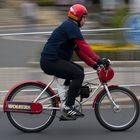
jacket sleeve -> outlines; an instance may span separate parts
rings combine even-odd
[[[95,65],[96,65],[96,63],[100,58],[89,46],[84,40],[75,39],[76,47],[75,51],[78,57],[82,60],[88,65],[92,67]]]

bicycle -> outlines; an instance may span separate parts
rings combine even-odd
[[[69,118],[65,116],[62,111],[62,106],[64,103],[63,98],[65,98],[66,92],[67,90],[63,88],[59,83],[57,77],[54,77],[52,81],[47,85],[39,81],[26,81],[15,86],[10,90],[6,97],[4,101],[4,112],[6,112],[8,118],[12,125],[16,128],[24,132],[38,132],[43,130],[47,128],[53,121],[55,117],[59,117],[61,121],[62,120],[75,120],[78,118]],[[82,107],[84,103],[85,103],[90,99],[96,94],[96,95],[93,101],[92,106],[94,109],[96,118],[103,127],[109,130],[114,131],[123,131],[128,129],[135,124],[139,117],[139,102],[137,98],[134,93],[128,89],[121,87],[117,85],[108,85],[108,83],[114,76],[114,70],[110,67],[101,67],[96,71],[92,72],[97,74],[97,77],[84,81],[80,91],[79,92],[80,96],[76,98],[75,107],[80,111],[82,111]],[[64,90],[61,92],[55,92],[50,86],[56,81],[57,86]],[[60,111],[60,116],[56,115],[56,111]],[[98,79],[99,83],[95,83]],[[90,74],[91,72],[86,73]],[[110,116],[112,116],[110,120]]]

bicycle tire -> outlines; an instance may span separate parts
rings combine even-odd
[[[108,98],[105,90],[102,91],[100,95],[97,99],[95,105],[95,114],[97,119],[102,126],[107,129],[111,131],[123,131],[128,129],[134,125],[138,119],[139,117],[139,102],[137,98],[134,93],[127,89],[122,87],[113,87],[109,88],[110,93],[113,98],[113,99],[118,106],[119,104],[120,110],[115,110],[115,108],[112,108],[112,106]],[[129,119],[129,115],[131,115],[130,117]],[[130,110],[131,108],[132,110],[132,111]],[[122,112],[122,117],[121,115]]]
[[[10,112],[6,112],[9,120],[14,127],[24,132],[30,133],[33,132],[39,132],[45,129],[52,123],[54,119],[56,114],[56,110],[55,109],[49,110],[47,110],[43,107],[43,109],[41,113],[40,114],[20,113]],[[18,100],[26,102],[31,102],[34,98],[35,95],[39,95],[38,94],[37,90],[39,90],[39,94],[45,87],[46,86],[38,83],[28,82],[23,84],[22,84],[18,86],[12,91],[7,99],[9,101],[16,101]],[[53,107],[56,107],[56,103],[54,99],[55,98],[52,98],[46,102],[46,106],[47,105],[49,104]],[[42,98],[42,99],[45,97],[51,97],[52,95],[51,91],[48,88],[45,92],[45,93]],[[30,89],[32,89],[32,92],[35,88],[35,91],[31,93]],[[41,104],[43,105],[41,106],[45,106],[45,104]],[[44,119],[46,120],[43,120]]]

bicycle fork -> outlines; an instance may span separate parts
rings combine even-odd
[[[119,112],[120,110],[120,106],[116,104],[114,100],[111,95],[109,90],[107,84],[105,84],[103,85],[106,91],[108,98],[112,104],[113,105],[113,109],[115,112]]]

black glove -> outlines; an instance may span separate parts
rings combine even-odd
[[[104,67],[108,67],[110,64],[110,60],[106,58],[102,58],[98,60],[97,63],[98,66],[103,65]]]
[[[97,70],[99,66],[99,65],[96,64],[98,63],[94,64],[93,67],[92,65],[93,69]]]

